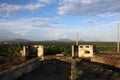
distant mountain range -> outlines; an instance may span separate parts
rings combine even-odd
[[[32,40],[22,39],[14,39],[12,40],[7,41],[9,42],[32,42]],[[51,41],[60,42],[72,42],[74,40],[68,39],[60,39],[56,40],[44,40],[47,41],[53,42]]]
[[[68,39],[57,39],[59,40],[55,40],[55,41],[66,42],[70,42],[74,40]]]
[[[24,39],[14,39],[12,40],[7,41],[9,42],[32,42],[30,40]]]
[[[12,40],[0,40],[3,42],[36,42],[38,41],[34,41],[26,39],[14,39]],[[66,39],[59,39],[55,40],[44,40],[45,42],[49,41],[47,42],[76,42],[76,40]],[[80,42],[86,42],[85,40],[77,40]],[[101,42],[99,41],[92,41],[93,42]],[[91,41],[87,41],[87,42],[91,42]]]
[[[66,39],[59,39],[57,40],[50,40],[50,41],[63,42],[76,42],[76,40]],[[86,42],[83,40],[77,40],[80,42]]]

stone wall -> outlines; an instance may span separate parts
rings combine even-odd
[[[93,45],[72,45],[72,57],[82,57],[80,58],[85,57],[93,57],[94,54],[93,49],[94,49]]]
[[[29,73],[38,67],[39,67],[40,63],[39,59],[38,58],[36,59],[30,60],[29,62],[25,63],[22,64],[17,66],[13,67],[10,69],[0,74],[0,80],[14,80],[28,73]]]
[[[79,45],[78,48],[79,48],[79,52],[78,53],[79,57],[93,57],[93,45]],[[87,51],[89,51],[89,53],[84,53]]]
[[[70,63],[72,58],[73,57],[63,56],[44,56],[44,60],[48,60],[57,59],[57,60]]]
[[[31,48],[32,50],[32,51],[36,49],[38,51],[33,51],[36,53],[34,54],[38,56],[36,57],[42,57],[44,52],[44,48],[43,45],[34,45],[30,46],[23,46],[23,50],[20,51],[23,58],[24,57],[32,55],[31,54]]]
[[[29,73],[37,68],[44,63],[46,63],[47,60],[52,60],[51,63],[54,63],[54,59],[61,61],[70,63],[71,61],[71,57],[59,56],[44,56],[45,61],[44,59],[44,61],[40,61],[39,58],[34,59],[29,61],[30,62],[24,63],[22,64],[11,68],[11,69],[5,71],[1,73],[0,74],[0,80],[14,80],[18,79],[18,78],[23,76],[24,75]]]
[[[104,64],[116,67],[116,68],[120,68],[120,59],[110,58],[98,56],[94,56],[91,60],[93,62],[101,63]]]

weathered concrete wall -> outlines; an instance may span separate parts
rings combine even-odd
[[[116,59],[104,57],[99,56],[95,56],[90,60],[93,62],[101,63],[104,64],[112,66],[119,68],[120,68],[120,59]]]
[[[35,47],[37,50],[36,54],[37,52],[37,57],[43,57],[44,52],[44,48],[43,45],[34,45],[30,46],[23,46],[23,50],[19,51],[21,52],[21,56],[24,57],[32,54],[30,54],[30,50],[32,47],[32,51]]]
[[[78,53],[76,50],[77,48],[75,48],[75,45],[72,45],[72,57],[93,57],[94,52],[93,51],[93,47],[94,49],[93,45],[77,45],[78,47]],[[88,53],[85,52],[88,51]],[[76,56],[76,54],[77,54],[77,55]]]
[[[79,45],[78,50],[79,50],[78,55],[80,57],[93,57],[93,45]],[[85,51],[89,51],[91,53],[85,53]]]
[[[42,57],[44,52],[44,48],[43,45],[38,45],[38,55],[37,53],[38,57]]]
[[[33,60],[32,60],[28,62],[17,66],[12,68],[12,69],[7,70],[7,71],[0,74],[0,80],[14,80],[22,76],[23,75],[28,73],[32,71],[38,67],[39,67],[40,63],[39,59],[35,59]]]
[[[46,60],[57,59],[57,60],[66,62],[70,63],[72,58],[73,57],[63,56],[44,56],[44,60]]]
[[[0,73],[0,80],[15,80],[20,77],[28,73],[29,73],[34,70],[42,64],[46,62],[44,61],[40,61],[37,57],[37,59],[32,60],[28,62],[14,67],[2,73]],[[44,56],[45,60],[49,60],[56,59],[60,61],[69,62],[70,64],[71,60],[71,57],[59,56],[45,56],[45,58]],[[55,61],[51,62],[52,63]]]

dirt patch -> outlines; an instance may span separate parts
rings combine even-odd
[[[6,57],[0,56],[0,72],[13,67],[14,66],[21,64],[25,62],[27,62],[27,60],[25,58],[17,56],[13,57]]]

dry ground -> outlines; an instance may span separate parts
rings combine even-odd
[[[17,57],[6,57],[0,56],[0,72],[10,68],[14,66],[18,65],[27,61],[27,60],[24,59],[26,58],[15,56]]]

